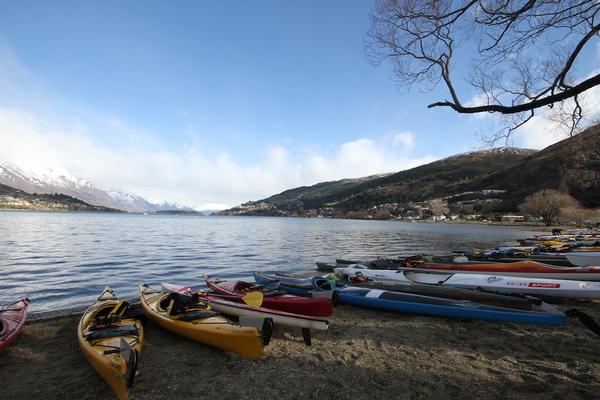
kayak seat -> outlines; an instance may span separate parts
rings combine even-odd
[[[86,340],[91,341],[109,338],[113,337],[126,336],[138,336],[138,328],[133,325],[126,325],[122,326],[93,330],[85,335]]]
[[[187,312],[182,315],[184,316],[180,319],[186,321],[192,321],[200,319],[204,319],[217,316],[219,315],[219,313],[211,310],[197,310],[195,311]]]
[[[169,295],[164,297],[160,302],[159,307],[163,310],[169,311],[169,315],[173,316],[176,315],[185,313],[187,308],[195,306],[198,307],[199,297],[196,293],[192,296],[189,296],[176,293],[170,293]]]

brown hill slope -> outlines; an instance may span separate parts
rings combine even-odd
[[[557,143],[503,169],[470,182],[466,187],[477,187],[483,189],[497,188],[506,190],[506,194],[498,208],[504,210],[514,210],[525,197],[539,190],[549,188],[558,189],[568,193],[579,201],[585,207],[600,207],[600,125],[596,125],[573,137]]]
[[[395,203],[402,204],[449,197],[449,203],[475,199],[487,201],[485,208],[491,211],[515,211],[517,207],[528,195],[545,188],[559,189],[569,193],[587,207],[600,207],[600,124],[538,152],[532,150],[511,148],[500,148],[461,154],[408,170],[382,176],[375,176],[356,179],[347,179],[291,189],[262,200],[246,203],[245,207],[236,208],[224,213],[280,215],[280,211],[287,212],[332,207],[341,211],[362,210],[385,203]],[[267,204],[271,208],[264,209],[263,204]]]

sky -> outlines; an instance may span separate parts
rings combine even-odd
[[[403,170],[448,156],[484,147],[481,137],[496,128],[494,117],[460,115],[448,110],[426,108],[427,104],[446,97],[443,87],[428,91],[417,88],[403,89],[394,81],[390,65],[373,66],[363,53],[372,1],[215,1],[34,1],[0,2],[0,159],[33,170],[52,168],[88,180],[100,188],[136,193],[152,201],[171,201],[198,208],[221,208],[263,198],[290,188],[320,182]],[[512,137],[512,145],[541,149],[563,137],[549,134],[542,116]],[[478,96],[459,83],[464,99]],[[596,66],[600,60],[600,46],[591,58]]]

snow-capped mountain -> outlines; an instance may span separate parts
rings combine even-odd
[[[57,168],[50,168],[34,170],[30,169],[26,170],[11,163],[1,162],[0,167],[0,183],[30,193],[48,194],[55,193],[65,194],[82,200],[90,204],[124,210],[130,212],[143,212],[163,210],[191,210],[187,207],[169,203],[154,204],[139,196],[118,191],[106,191],[96,187],[89,181],[69,175],[67,171]]]
[[[166,202],[156,203],[152,203],[140,196],[115,190],[106,192],[112,197],[113,201],[117,204],[117,208],[123,209],[132,212],[138,212],[159,211],[172,210],[193,211],[192,208],[176,203]]]
[[[129,211],[130,212],[141,212],[154,211],[154,205],[145,199],[140,196],[135,195],[114,190],[106,192],[111,197],[117,208]]]
[[[467,156],[477,156],[500,155],[504,155],[509,156],[513,155],[520,156],[527,156],[532,155],[537,152],[536,150],[523,148],[509,147],[494,147],[496,148],[485,149],[466,152],[451,156],[446,159],[453,159],[462,157]]]
[[[111,197],[104,191],[93,186],[89,181],[71,176],[64,170],[51,168],[36,170],[26,170],[10,163],[0,163],[0,183],[22,190],[28,193],[35,193],[44,194],[59,193],[68,195],[84,201],[90,204],[113,208],[119,208],[113,201]]]

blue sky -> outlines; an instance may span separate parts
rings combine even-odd
[[[0,87],[0,137],[18,132],[21,143],[0,153],[0,158],[33,168],[60,167],[99,186],[133,192],[155,200],[177,201],[199,207],[216,204],[231,205],[269,195],[293,186],[397,170],[482,146],[479,135],[493,129],[493,120],[459,115],[446,110],[429,110],[426,105],[445,96],[443,91],[402,90],[392,79],[390,66],[371,66],[363,53],[371,1],[237,1],[126,2],[122,1],[1,2],[0,7]],[[25,145],[44,149],[28,157]],[[475,95],[465,86],[459,88],[467,100]],[[532,139],[515,137],[515,144],[532,144]]]

